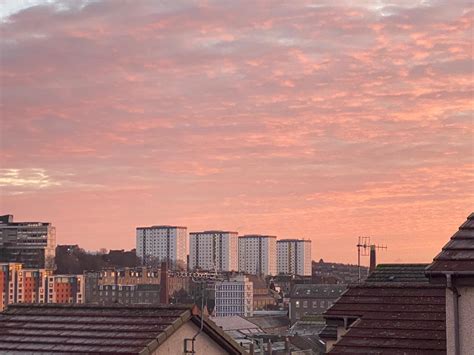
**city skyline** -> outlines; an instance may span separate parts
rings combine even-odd
[[[0,214],[14,214],[16,221],[50,221],[57,229],[57,244],[77,244],[89,250],[134,248],[136,227],[162,224],[187,226],[189,232],[215,229],[311,240],[313,260],[357,263],[357,236],[371,236],[373,242],[389,246],[376,256],[379,262],[430,262],[474,207],[474,153],[472,111],[472,6],[469,1],[366,1],[274,2],[237,2],[63,1],[7,1],[0,13],[1,47]]]

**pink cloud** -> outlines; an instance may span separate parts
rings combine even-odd
[[[59,243],[78,243],[88,248],[133,246],[133,228],[138,225],[162,223],[187,224],[191,229],[216,228],[307,237],[314,239],[314,258],[354,261],[351,243],[360,233],[371,233],[391,247],[383,260],[428,261],[472,209],[474,197],[471,191],[474,149],[472,141],[472,11],[467,0],[419,5],[409,2],[377,7],[369,1],[322,2],[318,7],[306,2],[211,2],[204,5],[109,0],[93,2],[61,2],[62,6],[34,6],[14,14],[1,23],[1,165],[9,173],[0,189],[1,207],[19,218],[45,219],[57,224]],[[41,171],[42,179],[31,178],[31,171]],[[348,247],[342,249],[332,241],[343,241]]]

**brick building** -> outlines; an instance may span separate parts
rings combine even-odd
[[[0,266],[0,310],[4,309],[8,304],[17,303],[84,303],[85,288],[83,275],[52,275],[52,270],[42,269],[25,269],[20,263],[2,263]]]

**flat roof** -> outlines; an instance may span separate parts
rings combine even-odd
[[[237,234],[239,233],[235,231],[219,230],[204,230],[206,231],[194,232],[190,232],[190,234],[225,234],[223,233],[230,234]]]
[[[152,225],[154,226],[142,227],[138,227],[135,229],[186,229],[188,228],[184,226],[180,226],[164,225]]]
[[[245,234],[247,235],[239,236],[239,238],[277,238],[276,236],[270,235],[254,234]]]

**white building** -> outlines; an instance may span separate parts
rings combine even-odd
[[[216,282],[215,287],[215,305],[214,312],[216,317],[231,316],[240,315],[238,316],[249,317],[253,316],[253,284],[245,275],[238,275],[227,281]]]
[[[172,226],[152,226],[150,227],[138,227],[136,230],[136,250],[137,256],[141,258],[144,264],[150,263],[152,261],[157,262],[164,261],[168,261],[172,264],[178,265],[184,267],[186,266],[188,241],[186,227]]]
[[[312,261],[311,254],[311,240],[295,239],[284,239],[277,241],[277,270],[279,274],[288,274],[306,276],[310,276],[312,273],[311,265]]]
[[[238,271],[238,233],[226,231],[205,231],[203,232],[196,232],[190,233],[189,257],[190,269],[193,270],[197,269],[211,271]]]
[[[277,271],[276,258],[276,236],[260,235],[247,235],[239,237],[239,271],[256,275],[276,275]]]

